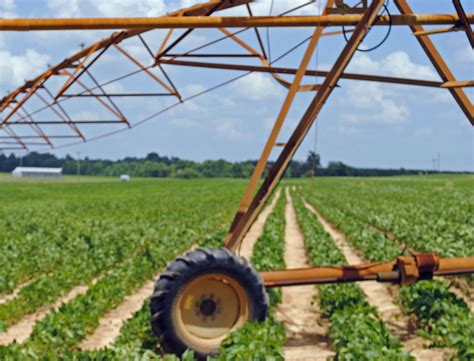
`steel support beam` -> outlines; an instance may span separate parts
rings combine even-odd
[[[225,242],[229,241],[233,236],[233,232],[241,218],[247,211],[259,181],[264,171],[271,153],[276,143],[278,136],[292,104],[297,93],[312,56],[316,48],[324,28],[323,26],[317,26],[315,29],[299,67],[295,74],[295,77],[289,88],[286,98],[284,102],[260,157],[253,172],[245,192],[242,198],[238,209],[226,238]],[[328,0],[325,11],[334,4],[334,0]],[[250,48],[249,51],[256,51]],[[224,33],[228,34],[226,29]]]
[[[236,64],[216,63],[174,60],[161,59],[159,63],[172,65],[218,69],[259,72],[267,73],[290,74],[295,75],[298,69],[294,68],[276,67],[272,66],[268,67],[262,66],[244,65]],[[343,73],[340,78],[345,79],[380,82],[385,83],[410,85],[419,86],[440,88],[441,87],[445,87],[443,82],[437,81],[417,79],[404,78],[352,73]],[[328,75],[330,71],[312,70],[306,70],[305,76],[311,76],[324,77]]]
[[[356,26],[361,20],[363,15],[355,14],[353,15],[328,15],[306,16],[264,16],[244,17],[174,16],[170,16],[151,18],[97,18],[53,19],[27,19],[23,18],[13,19],[0,19],[0,31],[75,30],[138,29],[170,29],[223,28],[279,27]],[[457,14],[405,14],[401,15],[380,15],[373,25],[386,26],[390,24],[394,26],[409,25],[455,25],[461,20]],[[474,23],[474,14],[467,14],[466,19],[470,24]]]
[[[474,48],[474,35],[469,22],[467,15],[464,10],[460,0],[453,0],[453,3],[457,13],[460,19],[460,22],[462,25],[466,34],[467,38],[470,43],[471,47]]]
[[[351,37],[340,54],[302,118],[281,153],[274,165],[273,165],[263,183],[250,204],[247,211],[243,214],[226,239],[225,244],[226,247],[234,250],[238,248],[243,238],[264,204],[276,186],[283,175],[291,159],[296,151],[325,103],[336,86],[337,82],[368,31],[370,26],[375,22],[378,13],[383,5],[384,0],[374,0],[365,12],[360,21],[357,25]]]
[[[110,46],[114,41],[115,43],[144,33],[153,29],[149,28],[143,28],[141,29],[131,29],[123,32],[120,36],[116,33],[90,46],[85,48],[58,64],[49,68],[47,73],[56,74],[65,69],[70,68],[72,64],[79,61],[89,53],[92,48],[96,47],[96,51],[100,51]],[[196,5],[170,13],[167,17],[188,16],[204,16],[214,9],[219,5],[219,10],[223,10],[251,2],[252,0],[213,0]],[[13,92],[9,94],[0,101],[0,111],[3,111],[10,103],[14,102],[18,95],[29,90],[33,85],[42,80],[46,73],[44,73],[36,78],[27,82]]]
[[[444,82],[456,82],[456,79],[443,59],[433,43],[428,36],[417,36],[416,39],[420,44],[440,76]],[[461,88],[448,88],[452,95],[463,111],[472,125],[474,125],[474,108],[469,99]],[[395,0],[395,4],[401,13],[401,14],[409,16],[414,14],[411,8],[405,0]],[[423,26],[411,24],[410,28],[413,33],[421,32],[424,31]]]

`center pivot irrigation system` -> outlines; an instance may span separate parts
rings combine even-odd
[[[431,35],[460,31],[474,48],[474,38],[471,25],[474,21],[474,14],[466,14],[459,0],[453,0],[453,14],[415,14],[406,0],[392,0],[399,14],[390,14],[385,0],[361,1],[355,5],[341,0],[322,1],[321,15],[302,16],[293,14],[315,3],[311,1],[277,15],[253,16],[252,0],[212,0],[156,18],[30,19],[0,19],[0,31],[121,29],[110,36],[79,51],[7,95],[1,100],[0,149],[28,150],[37,147],[62,147],[67,139],[81,142],[105,136],[136,126],[182,103],[252,73],[268,73],[287,90],[286,97],[251,178],[221,250],[200,248],[176,259],[160,276],[151,299],[151,325],[166,350],[180,354],[187,348],[194,349],[199,357],[217,353],[221,343],[229,333],[250,320],[264,321],[268,307],[265,287],[273,287],[357,281],[375,281],[408,284],[435,276],[474,273],[474,257],[443,259],[432,253],[403,255],[390,262],[272,271],[257,273],[248,262],[235,254],[251,225],[280,180],[293,156],[340,79],[345,79],[447,89],[470,122],[474,126],[474,108],[462,88],[474,86],[474,80],[460,81],[456,80],[430,38]],[[439,81],[349,73],[345,69],[372,27],[384,27],[389,30],[394,26],[408,26],[440,77]],[[187,97],[183,96],[167,70],[171,66],[181,68],[202,68],[242,72],[239,76]],[[271,59],[269,45],[265,43],[261,27],[305,27],[311,29],[313,35],[304,39],[275,59]],[[119,106],[118,98],[167,97],[175,100],[158,112],[140,120],[126,116]],[[308,68],[321,37],[343,34],[346,40],[329,71]],[[278,144],[277,139],[297,92],[312,92],[316,93],[287,142]],[[100,71],[99,63],[113,51],[124,58],[134,69],[102,83],[92,74],[92,70]],[[210,42],[183,52],[173,52],[199,28],[214,29],[222,35]],[[202,53],[201,50],[222,42],[230,42],[246,53]],[[306,46],[298,67],[275,67],[275,63]],[[137,74],[142,75],[161,92],[124,92],[132,85],[142,85],[146,82],[133,80]],[[93,125],[121,127],[91,138],[84,129]],[[278,146],[284,147],[275,163],[269,168],[263,183],[259,182],[266,168],[271,151]],[[160,31],[166,29],[156,49],[146,37]],[[216,16],[216,12],[234,10],[246,11],[246,16]],[[95,103],[103,112],[92,115],[82,111]],[[144,65],[136,54],[139,46],[152,65]],[[302,84],[305,77],[320,77],[321,84]],[[110,90],[110,85],[133,79],[128,85]],[[327,27],[342,26],[342,31],[328,31]],[[84,120],[74,120],[72,113],[88,118]],[[426,31],[424,25],[444,25]],[[66,129],[68,134],[55,134],[56,129]],[[212,61],[183,60],[210,57]],[[87,102],[71,105],[72,100]]]

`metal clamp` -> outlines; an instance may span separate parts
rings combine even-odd
[[[420,279],[432,279],[434,272],[439,268],[439,257],[433,253],[415,253],[410,256],[401,256],[397,257],[396,267],[400,274],[400,284],[409,285]]]

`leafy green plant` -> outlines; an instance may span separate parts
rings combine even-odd
[[[402,351],[401,346],[396,339],[388,331],[385,325],[379,318],[376,310],[367,304],[364,293],[355,283],[333,284],[319,286],[319,295],[318,299],[319,305],[331,322],[329,335],[337,352],[336,360],[391,360],[412,359],[412,357]],[[313,214],[306,209],[301,199],[297,195],[294,199],[298,222],[303,232],[306,246],[310,260],[314,266],[325,266],[346,264],[346,260],[330,236],[326,233]]]
[[[459,221],[473,222],[465,218],[466,212],[473,207],[464,180],[460,177],[459,188],[439,188],[447,180],[434,178],[433,182],[419,181],[413,178],[392,180],[337,180],[331,184],[321,180],[316,192],[307,182],[303,191],[308,200],[317,207],[324,216],[345,233],[349,242],[364,253],[365,257],[372,261],[392,260],[403,251],[403,245],[389,239],[384,233],[394,234],[404,240],[410,248],[420,251],[436,251],[445,257],[473,255],[474,233],[459,225]],[[422,336],[433,341],[433,346],[452,347],[456,349],[458,357],[463,358],[472,354],[473,346],[472,340],[473,322],[472,314],[462,300],[449,291],[447,282],[442,281],[420,282],[410,287],[402,287],[401,302],[405,312],[416,316],[420,322],[417,332]],[[433,217],[437,217],[434,223],[429,220]],[[367,226],[375,223],[376,229]],[[454,243],[453,237],[458,237]]]
[[[274,309],[281,301],[281,290],[273,288],[267,290],[270,300],[270,310],[267,319],[264,323],[249,323],[240,329],[232,333],[224,342],[221,348],[219,360],[283,360],[282,347],[286,339],[283,325],[274,319]],[[284,216],[285,204],[285,197],[281,196],[276,205],[273,211],[268,218],[264,228],[264,232],[255,244],[251,262],[254,267],[259,271],[285,268],[284,255],[285,240],[284,238],[285,220]]]

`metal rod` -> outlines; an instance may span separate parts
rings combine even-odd
[[[298,69],[281,67],[270,67],[246,65],[234,64],[214,63],[174,60],[168,60],[162,59],[159,63],[181,66],[198,67],[220,69],[260,72],[270,73],[291,74],[296,74]],[[427,80],[403,78],[351,73],[342,73],[341,78],[354,80],[371,81],[387,83],[411,85],[430,87],[444,87],[443,82]],[[306,70],[305,75],[323,77],[328,75],[329,71],[324,71]]]
[[[116,93],[108,93],[106,94],[63,94],[62,97],[65,98],[87,97],[146,97],[167,96],[175,96],[175,94],[169,93],[122,93],[124,94]]]
[[[75,138],[79,138],[79,136],[73,135],[55,135],[51,136],[48,136],[48,138],[59,139]],[[41,136],[17,136],[21,139],[43,139],[43,137]],[[11,139],[11,137],[4,136],[0,136],[0,139]]]
[[[202,58],[215,57],[239,58],[258,57],[260,56],[256,54],[231,54],[219,53],[199,54],[171,54],[169,53],[165,55],[173,58],[186,57],[198,57]]]
[[[62,121],[43,121],[39,120],[41,121],[37,121],[31,122],[33,121],[25,122],[10,122],[9,121],[8,126],[17,125],[23,125],[34,124],[41,125],[58,124],[67,125],[71,123],[72,124],[106,124],[125,123],[121,120],[98,120],[70,121],[66,122]]]
[[[456,10],[460,18],[460,22],[462,25],[466,34],[467,38],[470,43],[471,47],[474,48],[474,35],[472,29],[471,29],[469,21],[460,0],[453,0],[453,3]]]
[[[81,59],[88,54],[91,48],[95,47],[95,43],[90,46],[85,48],[59,63],[49,68],[47,72],[28,82],[3,98],[0,102],[0,111],[3,111],[10,103],[14,101],[19,94],[25,92],[37,83],[42,80],[45,74],[58,74],[62,69],[66,69],[70,67],[70,65]],[[214,0],[199,4],[170,13],[168,16],[199,16],[208,15],[210,11],[216,9],[216,3]],[[222,0],[219,4],[219,10],[222,10],[245,4],[252,0],[235,0],[231,1],[227,0]],[[126,31],[120,38],[121,41],[142,34],[152,29],[136,29]],[[116,34],[112,34],[112,35],[98,42],[97,51],[109,46],[111,44],[111,40],[117,41]]]
[[[261,209],[283,175],[291,159],[296,151],[325,103],[335,87],[339,79],[370,27],[377,18],[377,14],[384,4],[383,0],[374,0],[370,6],[365,12],[349,40],[343,49],[323,83],[313,99],[283,150],[269,172],[263,183],[253,198],[246,212],[242,214],[225,240],[225,246],[233,250],[239,247],[240,243]]]
[[[413,35],[417,36],[421,36],[432,35],[441,34],[459,31],[463,29],[462,28],[454,26],[452,27],[445,28],[433,29],[427,30],[414,32]]]
[[[295,78],[291,84],[288,92],[265,145],[261,155],[255,167],[243,196],[242,196],[238,210],[234,217],[233,221],[225,240],[226,245],[233,237],[234,231],[242,217],[247,211],[259,182],[267,164],[270,155],[276,142],[278,136],[298,91],[312,56],[317,46],[322,33],[324,30],[324,26],[317,26],[314,30],[313,34],[296,73]],[[239,38],[231,37],[252,52],[257,52],[244,43]],[[334,0],[329,0],[324,11],[329,7],[333,5]],[[226,33],[228,34],[228,30],[222,29]]]
[[[193,29],[197,28],[244,27],[295,27],[334,26],[356,26],[362,18],[362,13],[352,15],[331,15],[309,16],[284,16],[232,17],[172,16],[149,18],[96,18],[30,19],[25,18],[9,19],[0,19],[0,31],[8,31],[61,30],[88,30],[111,29],[131,29],[178,28]],[[456,25],[460,20],[459,14],[415,14],[411,15],[380,15],[373,25],[379,25],[386,26],[390,24],[390,17],[392,25]],[[470,23],[474,23],[474,14],[466,14],[466,20]]]
[[[441,78],[445,82],[449,82],[456,81],[456,79],[445,62],[432,41],[427,36],[420,36],[416,38],[432,63]],[[461,88],[448,88],[454,98],[472,125],[474,125],[474,108],[470,100]],[[411,8],[405,0],[395,0],[394,2],[401,14],[409,16],[414,16],[413,10]],[[413,33],[424,31],[423,26],[413,24],[409,26]]]

